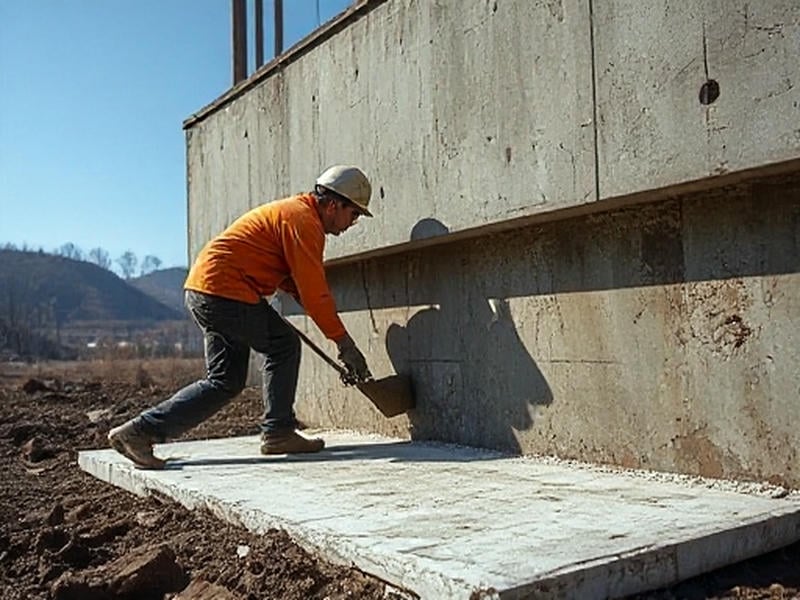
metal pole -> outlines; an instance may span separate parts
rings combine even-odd
[[[246,20],[246,0],[232,0],[232,28],[233,62],[233,84],[235,85],[247,78],[247,43]]]
[[[283,0],[274,0],[274,18],[275,24],[274,28],[275,32],[275,57],[279,56],[283,51]]]
[[[255,0],[255,38],[254,42],[255,46],[255,68],[257,69],[264,64],[264,44],[263,21],[263,0]]]

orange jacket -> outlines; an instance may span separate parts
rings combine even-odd
[[[336,306],[328,285],[323,265],[323,254],[325,235],[322,223],[316,209],[316,200],[312,194],[302,194],[259,206],[241,216],[203,248],[191,268],[184,286],[187,289],[253,304],[280,289],[294,296],[326,336],[336,342],[345,336],[347,332],[337,313]]]

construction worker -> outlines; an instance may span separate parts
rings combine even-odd
[[[203,248],[190,270],[185,285],[186,307],[205,336],[206,377],[183,388],[170,398],[110,431],[108,437],[112,447],[142,468],[163,468],[165,462],[153,455],[153,444],[174,438],[209,418],[241,392],[246,383],[251,348],[262,356],[264,416],[261,425],[263,454],[315,453],[323,449],[325,441],[298,434],[294,406],[300,360],[300,341],[297,334],[265,300],[279,289],[293,296],[324,334],[338,346],[338,356],[355,382],[372,378],[365,359],[343,325],[327,282],[323,265],[325,234],[339,235],[353,225],[360,216],[372,216],[368,208],[372,184],[358,167],[337,165],[328,169],[317,178],[314,191],[267,203],[245,213]]]

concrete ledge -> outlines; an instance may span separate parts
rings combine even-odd
[[[335,562],[350,563],[422,598],[598,598],[615,597],[657,588],[800,540],[800,494],[786,494],[772,487],[643,472],[622,471],[547,459],[513,458],[480,450],[340,432],[323,432],[329,447],[319,455],[300,457],[261,457],[255,437],[164,444],[156,453],[171,460],[165,471],[140,471],[110,449],[79,453],[79,467],[100,479],[141,495],[153,492],[168,495],[189,508],[206,507],[225,519],[258,532],[275,527],[284,529],[300,543]]]

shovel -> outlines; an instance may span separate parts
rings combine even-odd
[[[415,400],[410,378],[408,376],[396,374],[376,380],[375,379],[359,382],[354,384],[378,409],[385,417],[390,418],[401,414],[415,407]],[[331,358],[309,338],[281,315],[281,317],[291,329],[295,331],[302,341],[308,345],[316,354],[337,371],[345,385],[352,385],[352,378],[348,370]]]

